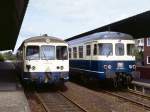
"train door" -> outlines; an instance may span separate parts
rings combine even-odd
[[[97,42],[92,42],[94,41],[90,42],[89,42],[85,44],[85,58],[87,62],[87,72],[86,77],[84,77],[85,84],[86,83],[91,84],[96,86],[98,84],[95,76],[95,72],[97,69],[98,65],[96,60],[97,56],[96,57],[97,53]]]
[[[95,42],[92,42],[92,49],[91,54],[92,58],[91,56],[92,60],[98,60],[97,56],[98,54],[98,46],[97,41],[93,41]]]
[[[85,64],[87,64],[87,68],[85,69],[90,70],[92,70],[92,43],[90,42],[86,43],[85,44],[85,59],[87,63]]]
[[[95,60],[97,60],[97,41],[90,42],[85,44],[85,51],[86,53],[85,53],[85,59],[89,61],[89,68],[90,70],[95,71],[95,69],[94,69],[95,67],[94,67],[95,66]],[[93,69],[94,69],[94,70]]]

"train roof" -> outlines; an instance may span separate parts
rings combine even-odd
[[[46,43],[67,43],[65,41],[55,37],[44,35],[40,36],[37,36],[29,38],[23,41],[23,42],[19,48],[20,49],[23,45],[25,43],[29,43],[30,42],[35,43],[39,42]]]
[[[34,42],[32,43],[36,42],[34,43],[39,42],[53,43],[65,43],[65,41],[55,37],[44,35],[42,36],[38,36],[29,38],[23,41],[23,43]]]
[[[106,31],[104,32],[100,32],[91,34],[86,36],[82,36],[77,38],[72,37],[65,40],[65,41],[69,41],[82,38],[91,38],[91,40],[96,39],[116,39],[129,40],[133,40],[133,37],[131,35],[124,33],[118,32]]]
[[[74,37],[66,39],[65,41],[66,41],[71,44],[74,43],[78,43],[87,42],[93,40],[110,39],[108,40],[112,39],[116,39],[127,40],[133,40],[133,37],[131,35],[119,32],[105,31],[106,32],[101,32],[95,33],[85,36],[78,38],[74,38]]]

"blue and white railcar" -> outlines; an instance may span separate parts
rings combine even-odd
[[[113,81],[114,86],[123,85],[121,84],[126,85],[130,83],[132,79],[132,77],[135,73],[136,66],[135,63],[134,49],[135,41],[134,41],[132,36],[127,34],[117,32],[113,32],[107,31],[106,32],[102,32],[96,33],[86,36],[84,36],[80,38],[72,38],[65,40],[68,42],[70,49],[69,47],[70,66],[70,70],[71,74],[75,73],[77,73],[73,75],[78,75],[79,72],[81,76],[81,77],[88,81],[92,79],[104,80],[108,79],[112,79]]]
[[[68,49],[68,44],[64,41],[54,37],[46,36],[48,35],[42,35],[44,36],[39,36],[30,38],[25,40],[22,44],[20,48],[18,53],[22,55],[18,55],[22,61],[22,63],[20,63],[21,69],[22,67],[22,72],[21,76],[24,81],[31,81],[39,83],[53,83],[61,81],[67,81],[69,77],[68,75],[69,69]]]

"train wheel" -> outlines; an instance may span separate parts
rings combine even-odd
[[[64,85],[64,81],[62,80],[58,80],[60,81],[55,82],[55,85],[58,87],[63,87]]]
[[[34,88],[34,86],[33,82],[32,82],[28,80],[23,80],[23,85],[24,89],[29,89],[29,90]]]
[[[96,88],[100,87],[99,86],[99,80],[97,78],[93,77],[89,77],[89,81],[88,82],[89,86]]]
[[[117,78],[113,78],[113,86],[114,88],[118,88],[118,82]]]
[[[65,91],[66,89],[65,82],[63,80],[59,80],[59,81],[55,83],[56,88],[60,90],[61,91]]]
[[[81,75],[80,78],[83,84],[86,85],[88,84],[89,80],[89,78],[87,76],[83,75]]]
[[[127,76],[126,79],[127,86],[131,84],[132,78],[131,76]]]

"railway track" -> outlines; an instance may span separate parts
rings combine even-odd
[[[127,111],[138,112],[146,112],[150,110],[150,99],[143,95],[139,95],[138,93],[135,93],[127,91],[114,91],[108,91],[102,90],[94,91],[72,83],[68,82],[67,84],[68,90],[63,92],[56,90],[53,91],[52,89],[44,91],[41,91],[35,92],[36,90],[33,92],[30,91],[31,96],[35,98],[29,98],[29,100],[32,99],[36,99],[36,104],[34,103],[31,104],[31,105],[33,109],[33,111],[31,112],[108,112],[112,111],[119,112],[123,111],[123,112]],[[34,104],[36,105],[34,106],[32,106]]]
[[[102,90],[102,92],[108,94],[119,98],[127,101],[135,104],[145,108],[146,110],[150,110],[150,97],[145,95],[140,94],[129,90],[130,91],[122,92],[114,92],[110,91]]]
[[[68,90],[71,90],[66,92],[62,94],[64,94],[73,99],[76,101],[90,112],[132,112],[147,112],[148,109],[140,105],[140,106],[134,103],[119,97],[109,94],[105,92],[102,91],[105,89],[100,89],[93,90],[86,88],[83,86],[79,86],[76,84],[69,82],[67,84]],[[114,91],[109,91],[112,92]]]
[[[128,93],[129,92],[136,95],[140,95],[142,97],[146,98],[150,100],[150,95],[146,94],[144,94],[141,92],[130,89],[128,89]]]
[[[59,91],[60,92],[48,93],[38,93],[36,92],[35,94],[39,100],[41,105],[43,108],[44,112],[89,112],[83,108],[78,104],[73,101],[67,97],[62,93]]]

